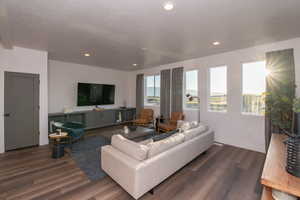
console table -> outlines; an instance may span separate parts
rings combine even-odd
[[[272,188],[295,196],[300,197],[300,178],[293,176],[286,172],[285,168],[286,164],[286,150],[285,146],[283,142],[286,138],[286,135],[273,134],[271,140],[264,167],[261,179],[261,183],[262,183],[264,187],[263,192],[261,199],[264,200],[274,200],[272,196]]]
[[[49,131],[50,129],[50,122],[53,121],[60,122],[64,123],[69,121],[82,123],[86,128],[85,127],[86,130],[91,129],[104,127],[109,126],[117,125],[131,121],[135,118],[136,114],[136,108],[126,108],[122,109],[120,108],[117,108],[113,109],[94,110],[82,111],[77,111],[70,113],[51,113],[48,115],[49,127]],[[122,121],[118,121],[119,117],[120,113]]]

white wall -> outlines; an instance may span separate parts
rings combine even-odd
[[[3,118],[4,110],[4,72],[7,71],[11,72],[32,73],[40,75],[40,140],[40,145],[48,144],[48,102],[47,71],[47,52],[39,51],[28,49],[16,47],[11,50],[7,50],[0,47],[0,153],[3,153],[5,149],[4,142],[4,116]]]
[[[108,69],[95,66],[82,65],[78,64],[64,62],[52,60],[49,60],[48,74],[49,78],[48,82],[49,86],[49,113],[62,112],[64,108],[70,108],[74,110],[81,110],[91,109],[91,107],[76,107],[77,101],[77,82],[91,83],[108,84],[113,84],[116,86],[115,99],[115,106],[121,106],[124,104],[124,100],[128,102],[128,82],[129,72]],[[110,106],[102,106],[105,107],[112,107]]]
[[[256,61],[265,59],[265,52],[289,48],[294,48],[296,69],[296,83],[299,87],[297,89],[297,94],[300,95],[300,38],[290,40],[239,50],[211,56],[205,57],[159,66],[154,68],[136,71],[132,75],[129,87],[130,91],[130,103],[133,107],[135,104],[135,78],[136,74],[141,73],[148,74],[159,73],[162,69],[178,67],[182,66],[186,69],[199,69],[199,93],[201,100],[200,111],[201,109],[201,120],[207,123],[215,130],[216,136],[216,141],[261,152],[265,152],[264,132],[264,117],[260,116],[256,116],[242,115],[241,112],[241,84],[242,86],[241,67],[242,63]],[[208,68],[221,65],[227,65],[228,69],[228,113],[216,113],[207,111]],[[188,120],[197,120],[197,115],[196,111],[184,110]],[[153,107],[157,115],[159,112],[159,107]]]
[[[149,74],[158,73],[163,69],[182,66],[186,69],[199,69],[199,93],[201,100],[201,120],[209,124],[216,131],[216,141],[253,150],[264,152],[264,117],[241,115],[241,63],[248,62],[264,59],[265,53],[269,51],[284,49],[289,48],[294,48],[295,52],[296,75],[297,93],[300,97],[300,38],[239,50],[211,56],[199,58],[137,71],[131,72],[125,72],[90,66],[74,64],[50,60],[48,64],[47,61],[47,52],[33,50],[16,47],[12,50],[7,50],[0,48],[0,153],[4,151],[4,71],[7,71],[40,74],[41,85],[40,86],[40,145],[48,144],[48,132],[47,128],[48,114],[48,105],[49,107],[49,112],[61,112],[65,107],[72,108],[76,106],[76,82],[106,83],[116,85],[116,105],[123,105],[123,101],[126,100],[129,106],[135,106],[135,88],[136,74],[140,73]],[[229,105],[227,113],[216,113],[208,112],[207,108],[208,68],[226,64],[228,67],[228,103]],[[197,120],[197,112],[188,110],[184,110],[188,120]],[[159,107],[155,107],[156,114],[159,114]],[[48,102],[48,83],[49,85],[49,105]],[[49,68],[47,73],[47,64]]]

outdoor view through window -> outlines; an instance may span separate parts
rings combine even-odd
[[[160,75],[153,75],[149,76],[146,76],[145,83],[145,104],[148,105],[159,105],[160,103]]]
[[[243,100],[242,109],[242,113],[248,114],[259,115],[264,115],[265,109],[265,104],[264,95],[263,95],[266,89],[266,76],[267,74],[265,61],[259,61],[261,62],[244,63],[242,67],[243,75],[242,74],[243,82],[242,96]]]
[[[227,110],[227,66],[222,66],[218,67],[210,68],[210,88],[209,99],[209,103],[208,107],[209,111],[224,112],[228,111]]]
[[[199,107],[198,90],[198,70],[193,70],[189,71],[186,71],[185,74],[185,97],[184,95],[185,103],[185,107],[188,108],[197,108]],[[188,99],[187,97],[188,95]]]

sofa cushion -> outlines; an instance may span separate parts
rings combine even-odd
[[[136,143],[125,138],[121,135],[114,135],[112,136],[111,145],[120,151],[137,160],[141,161],[147,159],[149,148],[148,146],[142,144]]]
[[[201,122],[198,126],[198,127],[187,130],[182,133],[185,137],[185,141],[187,141],[194,138],[195,137],[199,135],[208,130],[208,126],[202,123]]]
[[[162,140],[148,144],[149,149],[148,158],[154,157],[155,156],[163,152],[168,150],[177,145],[184,142],[184,135],[179,133],[177,133],[173,135]]]

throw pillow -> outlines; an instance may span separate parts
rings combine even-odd
[[[197,128],[199,125],[200,124],[196,121],[192,121],[190,124],[191,128]]]
[[[208,126],[205,125],[200,123],[198,127],[196,128],[191,129],[184,132],[183,133],[185,137],[185,141],[187,141],[194,138],[208,130]]]
[[[181,127],[182,128],[180,128],[182,132],[189,130],[191,127],[190,122],[184,122]]]

